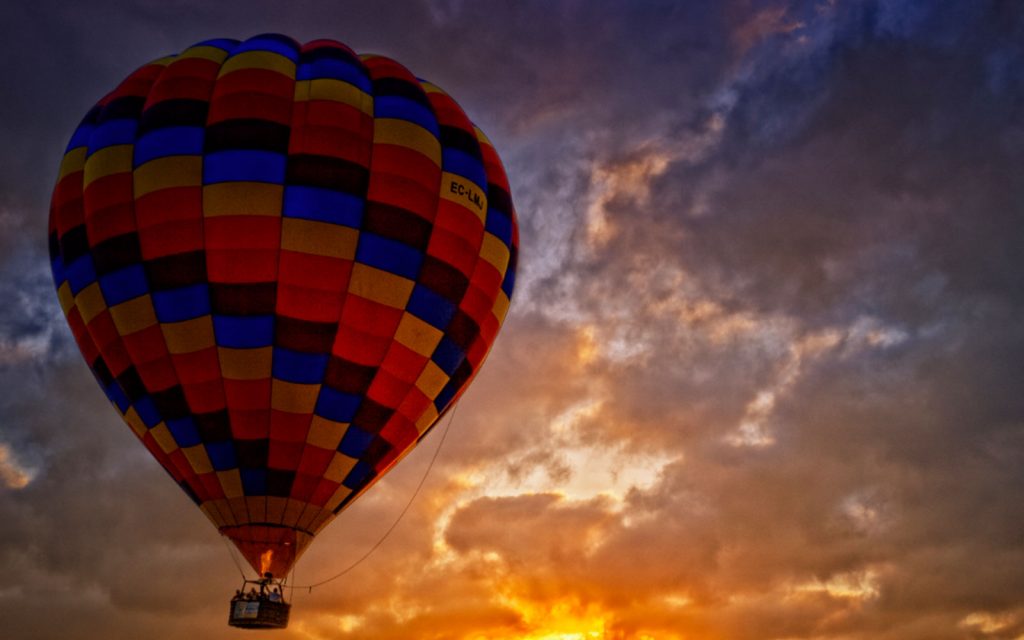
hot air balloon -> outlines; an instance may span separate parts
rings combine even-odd
[[[283,35],[265,34],[244,41],[213,39],[140,67],[92,108],[69,140],[51,202],[49,238],[53,275],[61,307],[84,358],[117,412],[179,486],[263,578],[285,576],[316,534],[414,447],[459,397],[479,370],[500,329],[513,289],[519,235],[506,176],[494,147],[449,95],[388,57],[357,54],[340,42],[319,39],[303,45]]]

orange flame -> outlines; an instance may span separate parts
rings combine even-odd
[[[261,577],[267,573],[270,569],[273,557],[273,549],[269,549],[260,555],[260,573]]]

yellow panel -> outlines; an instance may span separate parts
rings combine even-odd
[[[87,324],[104,310],[107,306],[98,282],[94,282],[81,291],[75,298],[74,302],[78,309],[84,323]]]
[[[470,181],[453,173],[443,172],[440,190],[441,197],[464,207],[472,212],[484,223],[487,209],[487,200],[486,193]]]
[[[271,405],[273,409],[293,413],[313,413],[321,385],[317,384],[300,384],[274,379],[272,383],[272,392]]]
[[[190,353],[214,346],[215,342],[211,316],[203,316],[198,318],[179,322],[162,324],[161,328],[170,353],[177,354]]]
[[[160,158],[149,161],[134,170],[134,194],[136,198],[160,189],[179,187],[198,186],[202,184],[202,156],[183,155]]]
[[[215,527],[219,529],[225,526],[225,522],[223,517],[213,501],[206,501],[199,506],[201,510],[214,525]]]
[[[400,322],[395,335],[396,341],[419,354],[429,358],[433,353],[436,347],[443,337],[443,332],[411,314],[405,312]]]
[[[242,497],[244,493],[239,470],[237,469],[222,471],[218,471],[217,476],[226,497],[229,498],[237,498]]]
[[[419,433],[422,434],[438,419],[438,413],[433,404],[427,407],[424,413],[416,422],[416,426]]]
[[[247,506],[244,496],[228,497],[228,505],[235,519],[238,524],[246,524],[252,521]]]
[[[428,361],[427,365],[416,381],[416,385],[428,398],[433,399],[438,395],[448,381],[450,377],[432,361]]]
[[[420,84],[422,89],[428,94],[433,93],[448,95],[443,90],[436,85],[428,81],[422,81],[421,79]]]
[[[309,526],[314,519],[320,514],[321,510],[317,507],[311,504],[306,506],[299,518],[295,526],[298,529],[309,531],[311,531]]]
[[[214,470],[205,448],[202,444],[190,447],[184,448],[181,450],[188,460],[193,470],[198,474],[210,473]]]
[[[336,452],[327,469],[322,477],[333,482],[340,483],[342,482],[357,462],[354,458],[349,457],[339,452]]]
[[[287,502],[287,498],[270,496],[266,500],[266,521],[270,523],[279,524],[283,523]]]
[[[120,335],[129,335],[156,324],[157,320],[150,295],[147,294],[109,308],[114,323]]]
[[[64,283],[60,285],[57,292],[59,303],[66,317],[69,314],[71,309],[75,306],[74,297],[71,291],[69,283],[65,281]]]
[[[87,147],[83,146],[68,151],[64,156],[61,162],[58,177],[58,182],[69,174],[83,170],[86,158]]]
[[[295,101],[316,100],[324,100],[344,103],[354,107],[368,115],[373,116],[373,101],[372,97],[348,82],[334,79],[297,80],[295,87]]]
[[[486,261],[496,267],[500,274],[504,274],[508,265],[510,254],[509,248],[499,239],[495,236],[485,232],[480,250],[480,256]]]
[[[499,323],[503,322],[509,308],[510,300],[503,290],[499,290],[497,298],[496,298],[492,312],[499,322]]]
[[[260,496],[246,496],[244,499],[250,518],[252,522],[266,522],[266,511],[267,501],[266,497]]]
[[[334,450],[339,446],[342,436],[349,426],[348,423],[340,423],[328,420],[317,415],[313,415],[306,441],[310,444],[328,450]]]
[[[170,453],[178,449],[178,445],[164,422],[161,422],[150,430],[150,432],[164,453]]]
[[[321,530],[324,526],[334,519],[335,515],[329,510],[324,509],[319,511],[310,523],[308,530],[314,534]]]
[[[237,524],[236,520],[228,502],[226,499],[218,499],[210,501],[220,514],[224,522],[224,526],[233,526]]]
[[[351,494],[352,490],[342,485],[337,490],[325,505],[325,509],[331,512],[339,506],[343,500]]]
[[[147,65],[167,66],[169,64],[179,56],[173,54],[155,59],[149,62]]]
[[[282,218],[282,229],[281,248],[285,250],[344,259],[353,260],[358,240],[358,230],[348,227],[329,223],[293,218]]]
[[[282,208],[283,185],[258,182],[226,182],[203,186],[203,212],[205,217],[244,215],[255,216],[279,216]]]
[[[349,292],[367,299],[395,308],[404,309],[412,292],[415,283],[411,280],[361,263],[356,263],[353,267]]]
[[[239,349],[222,347],[218,347],[218,353],[222,376],[227,379],[242,380],[256,380],[265,379],[271,377],[272,359],[272,346],[258,348],[245,348]]]
[[[281,523],[286,526],[292,527],[296,527],[299,520],[307,503],[292,499],[287,499],[287,501]]]
[[[146,432],[147,428],[133,407],[129,407],[128,411],[123,416],[124,420],[138,437],[142,438]]]
[[[107,176],[132,170],[132,163],[133,145],[126,144],[124,145],[116,145],[104,148],[92,154],[85,162],[83,188],[100,178]]]
[[[295,63],[281,55],[267,51],[247,51],[234,56],[227,60],[221,67],[218,77],[222,77],[233,71],[245,69],[265,69],[275,71],[291,78],[295,77]]]
[[[416,150],[439,166],[441,166],[441,144],[430,132],[416,124],[404,120],[383,118],[374,120],[374,144],[392,144]]]
[[[178,57],[179,59],[192,58],[200,58],[210,60],[221,64],[227,56],[228,52],[222,49],[212,46],[204,45],[202,46],[193,46],[181,53]]]

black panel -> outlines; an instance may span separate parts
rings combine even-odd
[[[329,360],[324,379],[326,385],[338,391],[355,395],[363,395],[369,387],[378,368],[354,363],[332,355]]]
[[[213,313],[219,315],[245,316],[250,315],[274,315],[276,298],[276,283],[223,284],[211,282],[209,286],[211,307]]]
[[[433,113],[433,108],[421,87],[399,78],[389,77],[372,80],[373,92],[375,97],[388,96],[399,96],[411,100],[420,104]]]
[[[115,378],[129,399],[133,404],[148,393],[138,373],[134,366],[130,366],[122,373]]]
[[[448,384],[456,388],[461,388],[471,376],[473,372],[473,367],[469,362],[468,358],[464,358],[451,377]]]
[[[191,414],[183,390],[180,386],[176,385],[164,390],[150,393],[155,406],[165,420],[170,420],[187,417]]]
[[[452,320],[445,331],[446,335],[465,352],[480,333],[480,326],[467,314],[459,308],[456,312]]]
[[[81,224],[67,230],[60,238],[60,246],[65,265],[69,265],[81,256],[88,254],[90,249],[85,225]]]
[[[513,206],[510,194],[503,188],[493,183],[488,183],[488,206],[505,213],[510,216],[513,210]]]
[[[92,255],[95,269],[98,275],[103,275],[142,262],[141,251],[137,234],[133,232],[104,240],[95,246],[92,251]]]
[[[365,194],[368,188],[369,172],[367,168],[359,164],[338,158],[307,154],[295,154],[288,157],[286,176],[286,184],[324,188],[361,196]]]
[[[439,295],[456,305],[462,300],[469,285],[469,278],[459,270],[447,263],[431,255],[426,255],[417,281]]]
[[[424,252],[428,245],[432,227],[431,223],[405,209],[373,201],[367,201],[365,213],[362,225],[362,230],[395,240]]]
[[[202,100],[186,99],[170,99],[153,104],[142,113],[138,133],[140,135],[148,131],[169,127],[181,126],[204,127],[206,123],[208,111],[208,102]]]
[[[216,151],[245,149],[270,151],[287,155],[290,131],[290,127],[279,123],[257,119],[231,119],[208,125],[205,130],[204,153],[211,153]]]
[[[352,425],[357,425],[360,429],[372,433],[378,433],[392,416],[396,410],[384,406],[376,402],[369,398],[364,398],[352,421]]]
[[[363,68],[360,60],[346,50],[331,46],[323,46],[300,53],[299,63],[309,63],[325,59],[337,60],[349,63],[359,69]]]
[[[240,468],[261,468],[266,467],[268,461],[269,443],[269,439],[264,438],[255,440],[241,439],[235,440],[236,456]]]
[[[151,291],[159,291],[177,288],[207,282],[205,256],[202,251],[186,253],[177,254],[146,261],[144,265]]]
[[[479,142],[475,135],[459,127],[443,126],[440,129],[440,140],[442,147],[456,149],[462,151],[483,163],[483,159]]]
[[[295,477],[295,472],[270,468],[266,471],[266,491],[268,496],[284,497],[285,498],[290,497],[291,488]]]
[[[115,380],[108,366],[102,356],[99,356],[90,366],[104,388],[108,387]]]
[[[232,439],[232,434],[230,428],[229,414],[226,409],[215,412],[207,413],[198,413],[193,416],[196,423],[198,432],[200,437],[204,443],[213,443],[226,441]]]
[[[394,447],[380,436],[376,436],[373,440],[365,453],[361,456],[361,460],[375,469],[378,464]]]
[[[279,315],[275,321],[275,335],[274,342],[275,346],[306,353],[327,353],[331,351],[337,330],[337,323],[326,323],[312,322]]]
[[[98,117],[98,123],[101,124],[108,121],[118,119],[124,119],[137,120],[142,112],[146,98],[145,96],[123,96],[115,99],[104,106]]]
[[[55,229],[48,234],[48,250],[51,261],[53,261],[60,256],[60,244],[59,237]]]

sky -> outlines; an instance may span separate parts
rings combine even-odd
[[[731,0],[667,2],[413,0],[393,3],[162,0],[72,3],[36,0],[0,4],[0,300],[0,618],[5,639],[145,638],[250,637],[226,626],[227,603],[241,578],[221,537],[122,424],[79,357],[51,287],[45,234],[49,197],[66,140],[91,104],[137,66],[205,39],[281,32],[303,41],[324,37],[395,58],[455,97],[499,149],[508,172],[522,232],[519,277],[509,316],[488,361],[450,420],[320,535],[298,565],[293,584],[311,585],[350,567],[391,528],[437,455],[407,513],[374,553],[335,582],[296,593],[287,639],[566,640],[1010,640],[1024,638],[1024,327],[1024,8],[1013,0]]]

